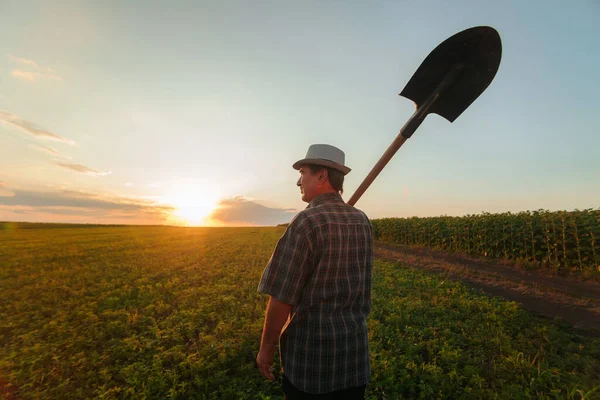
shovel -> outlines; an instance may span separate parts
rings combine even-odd
[[[417,109],[401,129],[398,135],[355,192],[347,203],[354,206],[358,200],[407,139],[411,137],[429,113],[435,113],[452,122],[469,107],[489,85],[495,76],[500,64],[502,47],[499,34],[495,29],[485,26],[479,26],[462,31],[450,37],[439,45],[427,56],[400,94],[414,102]]]

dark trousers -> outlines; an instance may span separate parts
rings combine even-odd
[[[324,394],[312,394],[301,391],[294,387],[284,374],[283,376],[282,389],[285,395],[283,400],[358,400],[364,400],[364,396],[366,388],[366,385],[358,387],[340,390]]]

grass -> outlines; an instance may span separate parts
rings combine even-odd
[[[279,382],[270,383],[261,377],[248,358],[247,353],[258,350],[267,297],[256,293],[259,278],[284,227],[266,228],[79,227],[42,226],[23,230],[14,225],[0,232],[0,387],[6,398],[125,399],[163,398],[232,399],[282,399]],[[600,340],[579,336],[558,321],[547,321],[531,315],[513,303],[490,298],[441,277],[378,260],[374,273],[373,310],[369,320],[373,377],[367,389],[368,399],[425,398],[600,398]]]

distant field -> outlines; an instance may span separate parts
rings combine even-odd
[[[279,382],[270,383],[262,378],[247,357],[249,351],[258,351],[267,297],[255,292],[261,273],[285,227],[262,228],[76,227],[0,225],[0,391],[5,398],[198,399],[282,399]],[[532,316],[513,303],[492,299],[443,278],[390,263],[377,261],[374,273],[373,311],[369,319],[373,376],[367,391],[368,399],[425,398],[509,398],[600,398],[600,340],[578,336],[563,325]]]
[[[539,210],[514,213],[484,213],[460,217],[444,216],[437,217],[387,218],[372,220],[377,239],[392,243],[421,246],[488,258],[510,260],[531,267],[550,270],[562,274],[574,274],[587,278],[598,278],[600,274],[600,208],[570,211],[557,211]]]

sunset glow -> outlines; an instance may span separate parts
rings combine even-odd
[[[171,222],[181,225],[192,226],[211,226],[210,215],[218,206],[220,200],[220,196],[219,192],[206,186],[205,188],[198,186],[184,186],[176,189],[163,197],[163,202],[172,206],[176,209],[171,215]]]
[[[430,115],[410,141],[390,161],[355,205],[370,218],[429,216],[595,208],[599,200],[600,97],[590,81],[600,68],[600,53],[591,51],[600,36],[598,1],[578,2],[562,7],[544,7],[534,2],[474,2],[467,13],[453,2],[381,2],[376,8],[369,2],[259,2],[249,9],[244,2],[178,2],[176,7],[161,2],[35,1],[9,1],[3,12],[0,64],[0,221],[53,222],[103,224],[203,226],[275,226],[286,223],[306,207],[296,183],[300,174],[291,167],[314,144],[328,144],[343,150],[350,173],[345,177],[343,199],[347,202],[415,111],[415,102],[399,95],[429,53],[447,38],[467,28],[484,25],[498,30],[502,41],[502,61],[497,75],[477,100],[452,124],[438,115]],[[544,101],[530,101],[532,93]]]

